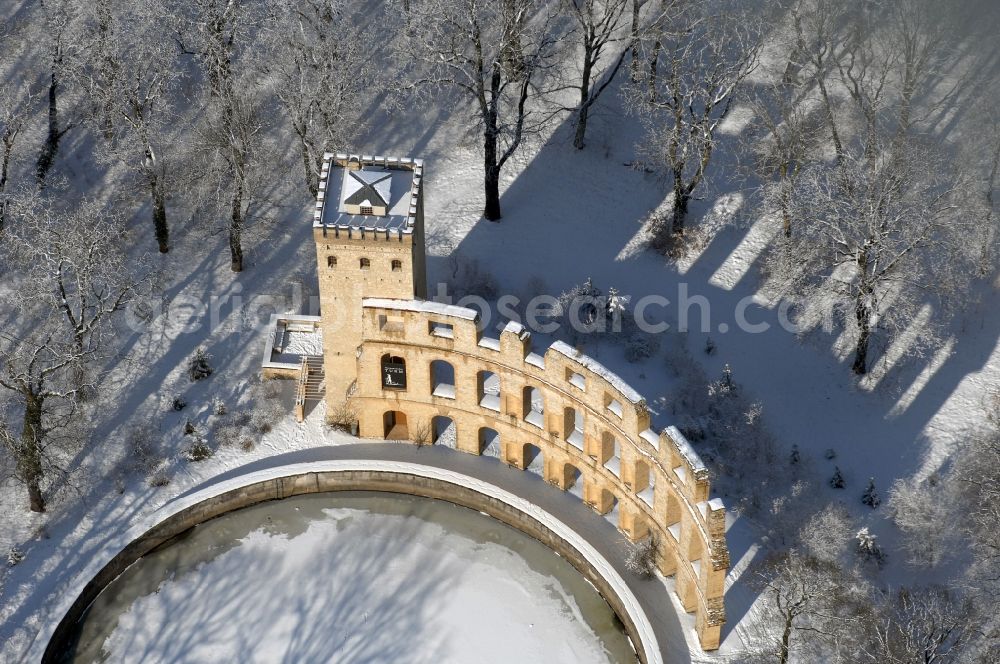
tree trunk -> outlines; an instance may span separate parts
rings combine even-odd
[[[243,268],[243,253],[241,241],[241,237],[243,220],[242,210],[243,184],[241,179],[237,177],[236,184],[236,188],[233,199],[231,222],[229,232],[229,241],[231,253],[231,270],[234,272],[242,272]]]
[[[3,195],[6,187],[8,176],[10,157],[13,147],[13,140],[6,136],[4,138],[4,152],[2,160],[0,164],[0,234],[4,230],[6,201]]]
[[[502,218],[500,205],[499,182],[500,170],[497,168],[492,168],[487,167],[484,180],[485,190],[485,201],[484,216],[487,220],[497,222]]]
[[[17,461],[20,476],[26,484],[28,493],[30,510],[36,512],[44,512],[46,507],[41,488],[43,473],[40,439],[42,428],[42,418],[43,398],[29,391],[25,395],[26,404],[21,439],[22,444],[19,457]]]
[[[820,90],[824,105],[827,122],[831,133],[831,138],[835,148],[835,153],[838,164],[843,164],[844,156],[843,146],[837,126],[831,99],[830,99],[825,82],[821,74],[817,80],[818,86]]]
[[[312,198],[315,200],[318,194],[318,176],[313,168],[311,154],[304,134],[299,133],[300,139],[300,150],[304,168],[306,183]]]
[[[779,651],[779,664],[787,664],[790,653],[790,640],[793,624],[793,615],[786,615],[785,617],[784,624]]]
[[[870,344],[872,307],[867,303],[863,290],[858,296],[855,311],[856,320],[859,332],[858,340],[856,346],[855,358],[852,367],[852,371],[857,375],[863,375],[867,373],[867,356]]]
[[[576,149],[583,149],[585,146],[585,136],[589,112],[589,104],[585,104],[580,107],[578,114],[575,134],[573,144]]]
[[[639,49],[639,26],[640,0],[632,0],[632,12],[630,32],[631,42],[631,49],[630,72],[633,83],[639,82],[640,72]]]
[[[672,231],[675,235],[680,236],[684,233],[686,217],[690,198],[690,194],[686,191],[682,184],[680,174],[675,172],[674,179],[674,191],[673,212]]]
[[[656,99],[656,84],[658,75],[657,70],[657,65],[661,44],[660,40],[655,40],[649,63],[648,90],[649,103],[655,103]]]
[[[590,99],[590,82],[593,66],[591,48],[585,46],[584,60],[580,88],[580,101],[577,116],[576,130],[573,144],[576,149],[583,149],[585,145],[585,135],[589,113]]]
[[[780,193],[779,197],[783,223],[783,230],[785,238],[790,238],[792,234],[792,222],[790,209],[791,184],[788,180],[788,163],[782,163],[779,172],[779,179]]]
[[[523,9],[516,0],[501,0],[502,19],[504,32],[501,36],[501,49],[500,58],[509,80],[519,80],[524,72],[525,65],[521,34],[524,17],[521,13]]]
[[[155,232],[155,236],[158,246],[159,253],[168,253],[169,249],[169,233],[165,203],[165,196],[158,177],[155,174],[150,176],[150,183],[152,199],[152,214]]]
[[[497,144],[496,133],[487,128],[484,134],[484,174],[485,206],[483,216],[490,221],[500,221],[501,215],[499,187],[500,173],[500,168],[497,164]]]
[[[58,151],[61,135],[58,124],[57,96],[58,80],[54,62],[50,77],[50,84],[48,90],[48,122],[46,139],[37,161],[36,168],[36,181],[39,189],[43,189],[47,175],[53,164]]]

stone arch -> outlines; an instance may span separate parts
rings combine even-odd
[[[499,376],[491,371],[487,370],[482,370],[477,372],[477,403],[482,407],[493,411],[500,412],[501,397]]]
[[[456,395],[455,384],[455,371],[453,366],[448,362],[444,360],[433,360],[430,366],[431,394],[438,397],[454,399]]]
[[[578,495],[582,498],[583,478],[581,470],[575,465],[569,462],[563,462],[561,472],[557,479],[559,480],[559,485],[562,490]],[[574,487],[578,490],[573,491]]]
[[[621,449],[620,442],[608,429],[602,432],[601,438],[599,459],[602,465],[610,472],[617,477],[621,478]]]
[[[457,426],[452,418],[444,415],[437,415],[432,418],[431,425],[431,444],[444,446],[453,448],[457,446]]]
[[[540,428],[544,428],[544,396],[541,390],[528,384],[522,390],[522,406],[523,420]]]
[[[501,442],[500,435],[495,429],[488,427],[480,427],[478,435],[478,442],[479,452],[481,456],[501,457]]]
[[[545,463],[544,451],[538,446],[531,443],[524,443],[522,447],[522,454],[521,458],[523,470],[534,472],[544,477],[544,461]]]
[[[635,461],[633,476],[633,488],[636,493],[645,503],[651,507],[655,504],[655,475],[651,466],[647,461],[640,459]]]
[[[584,420],[582,411],[570,406],[565,406],[563,414],[563,438],[573,446],[582,451],[584,448]]]
[[[597,500],[592,507],[598,514],[605,515],[611,514],[618,505],[618,499],[616,494],[611,490],[602,487],[599,492]],[[617,527],[617,523],[614,525]]]
[[[408,440],[410,436],[407,417],[404,412],[396,410],[388,410],[383,415],[383,437],[387,440]]]

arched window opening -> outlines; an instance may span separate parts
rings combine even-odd
[[[540,428],[544,428],[544,399],[540,389],[533,387],[527,386],[523,388],[522,397],[522,407],[525,421]]]
[[[431,391],[434,396],[451,399],[455,399],[455,374],[453,366],[448,362],[441,360],[434,360],[431,364]]]
[[[486,456],[499,458],[501,455],[501,448],[500,435],[496,430],[486,427],[479,428],[479,451],[482,456]]]
[[[583,429],[584,425],[583,416],[581,412],[571,407],[566,407],[564,410],[564,420],[563,427],[565,440],[578,449],[583,450],[584,446],[584,440]]]
[[[444,416],[435,416],[432,420],[432,444],[451,448],[455,448],[457,444],[457,428],[452,418]]]
[[[405,390],[407,385],[406,366],[404,357],[397,356],[387,353],[381,357],[381,376],[382,386],[384,389]]]
[[[500,384],[499,377],[494,373],[487,371],[479,371],[477,374],[477,399],[480,406],[493,411],[500,412]]]
[[[406,415],[400,411],[388,411],[383,414],[384,436],[385,440],[409,440],[408,424]]]

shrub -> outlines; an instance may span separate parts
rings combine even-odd
[[[880,505],[881,500],[875,487],[874,479],[870,478],[867,486],[862,498],[862,503],[874,509]]]
[[[148,483],[152,487],[162,487],[168,485],[170,482],[169,476],[167,475],[165,471],[159,471],[151,476]]]
[[[654,355],[659,351],[659,341],[654,337],[641,334],[633,334],[626,343],[625,354],[627,362],[634,363],[648,359]]]
[[[182,456],[190,462],[196,462],[205,460],[213,456],[213,452],[204,440],[199,435],[189,447],[182,451]]]
[[[153,442],[153,436],[152,427],[147,424],[140,424],[131,430],[127,442],[127,453],[131,460],[131,466],[134,471],[145,475],[151,473],[158,464],[158,459]]]
[[[845,485],[845,481],[839,466],[835,466],[834,475],[829,479],[829,484],[832,488],[839,489],[843,489]]]
[[[7,556],[7,561],[9,566],[14,566],[23,561],[25,557],[25,553],[21,550],[14,546],[9,549]]]
[[[625,565],[628,570],[644,578],[651,578],[655,575],[658,554],[659,550],[659,541],[653,534],[645,539],[631,545],[626,558]]]
[[[331,412],[327,414],[327,423],[331,428],[354,434],[358,422],[357,412],[351,407],[349,403],[345,400],[333,408]]]
[[[885,563],[886,555],[877,541],[876,536],[870,533],[867,527],[863,527],[856,535],[857,544],[856,549],[860,557],[867,562],[873,562],[876,566],[880,567]]]
[[[198,348],[196,351],[189,364],[188,373],[191,380],[196,381],[202,380],[211,376],[214,371],[209,363],[210,357],[203,348]]]

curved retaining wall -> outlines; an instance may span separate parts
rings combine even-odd
[[[358,379],[350,398],[358,416],[362,438],[396,438],[433,443],[438,428],[449,419],[456,432],[456,448],[477,455],[499,435],[499,457],[509,465],[524,469],[536,454],[542,455],[544,479],[563,490],[582,482],[584,501],[601,515],[617,509],[619,529],[634,542],[653,534],[660,543],[658,564],[662,574],[675,576],[677,593],[686,611],[694,613],[700,644],[704,650],[718,649],[725,617],[723,598],[729,555],[725,540],[725,510],[721,500],[711,498],[707,470],[680,432],[674,426],[658,433],[650,429],[650,415],[643,398],[614,373],[564,343],[556,342],[541,355],[532,352],[530,334],[517,323],[509,323],[497,340],[481,336],[475,310],[418,300],[368,299],[363,300],[362,344],[358,350]],[[382,379],[382,360],[406,364],[406,389],[385,388]],[[432,369],[432,362],[449,364],[454,379],[442,382]],[[483,379],[490,374],[494,389],[487,395]]]
[[[596,550],[568,526],[529,502],[499,488],[450,471],[415,464],[371,461],[331,461],[287,466],[270,471],[253,473],[180,498],[162,508],[107,546],[78,577],[78,591],[67,593],[59,608],[61,619],[46,633],[38,634],[28,661],[58,662],[79,620],[100,592],[130,565],[152,550],[200,523],[242,507],[303,494],[351,490],[370,490],[402,493],[443,500],[484,512],[541,541],[565,558],[596,587],[622,621],[642,664],[662,664],[663,658],[652,625],[625,581]]]

